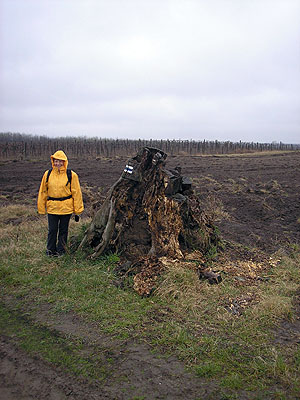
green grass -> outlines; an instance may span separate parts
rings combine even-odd
[[[17,340],[21,348],[32,355],[38,355],[47,361],[61,367],[77,376],[81,376],[92,380],[96,379],[101,380],[105,379],[109,373],[107,366],[110,360],[103,360],[103,355],[97,348],[93,349],[93,353],[86,357],[79,355],[84,347],[82,341],[60,336],[56,331],[52,331],[35,323],[25,316],[17,311],[9,309],[2,303],[0,303],[0,330],[2,334],[12,337]]]
[[[269,280],[265,282],[253,282],[252,286],[237,286],[235,280],[228,274],[220,285],[210,285],[205,281],[200,282],[193,271],[180,267],[167,271],[161,279],[159,289],[150,298],[141,298],[128,286],[122,289],[115,285],[114,266],[119,259],[115,254],[91,261],[79,253],[55,259],[46,257],[45,250],[47,223],[44,217],[26,222],[26,218],[34,216],[34,211],[27,207],[17,211],[24,220],[20,225],[5,224],[17,210],[13,206],[0,209],[0,282],[3,301],[0,310],[0,327],[5,334],[16,338],[28,352],[35,352],[48,361],[64,367],[75,374],[80,374],[93,378],[104,377],[108,374],[106,363],[99,364],[99,354],[84,360],[80,355],[81,342],[77,340],[68,341],[45,327],[35,324],[32,316],[24,319],[20,311],[10,310],[4,305],[5,295],[14,298],[26,308],[26,303],[36,307],[43,303],[51,304],[53,312],[59,313],[73,311],[87,320],[96,321],[103,333],[120,339],[133,338],[144,340],[153,345],[157,352],[176,355],[201,379],[217,382],[225,398],[238,398],[239,391],[244,390],[254,398],[266,398],[266,393],[272,393],[273,399],[296,398],[300,396],[300,386],[298,377],[300,364],[300,352],[296,343],[280,344],[275,341],[276,329],[282,319],[294,320],[295,312],[292,303],[300,284],[299,262],[300,258],[299,246],[291,245],[289,257],[282,257],[282,262],[268,272]],[[229,313],[225,306],[235,298],[255,293],[257,300],[246,307],[240,315]],[[78,224],[71,222],[70,232],[78,235],[82,230],[82,222]]]

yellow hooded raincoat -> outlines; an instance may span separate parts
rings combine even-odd
[[[51,214],[64,215],[73,213],[78,215],[82,213],[84,209],[81,190],[79,182],[78,176],[73,170],[71,184],[66,185],[68,181],[67,172],[68,160],[66,154],[60,150],[51,155],[52,171],[46,184],[46,182],[48,171],[45,172],[42,179],[39,191],[38,200],[38,212],[41,214]],[[54,167],[53,159],[64,160],[64,165],[58,171],[58,168]],[[56,200],[48,200],[48,197],[59,198],[67,197],[71,195],[73,197],[62,201]]]

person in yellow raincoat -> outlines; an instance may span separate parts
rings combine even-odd
[[[48,234],[46,254],[50,256],[59,256],[65,253],[68,234],[69,222],[73,212],[75,215],[75,221],[79,221],[79,216],[84,209],[81,190],[78,175],[73,171],[67,169],[68,161],[66,154],[61,150],[57,150],[51,157],[52,169],[45,171],[40,186],[37,205],[39,214],[48,214]]]

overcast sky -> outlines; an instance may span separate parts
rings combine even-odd
[[[132,138],[217,140],[300,143],[300,0],[0,0],[0,132],[15,132],[51,136],[95,136],[111,138]]]

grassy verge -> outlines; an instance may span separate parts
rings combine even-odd
[[[46,361],[52,363],[77,376],[81,376],[93,380],[95,379],[100,380],[105,379],[109,374],[109,360],[103,358],[103,354],[99,349],[95,348],[92,354],[87,357],[82,356],[84,345],[82,341],[78,339],[67,338],[62,336],[57,333],[37,324],[22,314],[15,310],[8,309],[6,305],[0,302],[0,329],[1,333],[9,337],[13,337],[17,341],[21,348],[32,355],[38,355]]]
[[[276,340],[278,326],[282,319],[287,319],[292,327],[296,317],[296,311],[292,303],[300,284],[299,260],[300,256],[299,248],[295,245],[290,256],[282,258],[281,262],[268,271],[268,279],[238,286],[235,279],[228,274],[220,285],[212,286],[205,282],[200,282],[193,271],[177,267],[171,268],[162,278],[158,290],[150,298],[141,298],[128,287],[122,289],[116,286],[113,269],[118,257],[111,255],[94,261],[86,260],[82,254],[70,255],[56,259],[46,257],[44,251],[47,229],[46,218],[36,217],[34,208],[9,206],[0,210],[0,276],[1,292],[26,303],[30,300],[34,304],[51,303],[54,311],[59,312],[74,311],[88,320],[97,321],[104,333],[121,338],[142,338],[150,343],[159,351],[175,354],[201,378],[217,381],[228,398],[239,398],[238,393],[242,389],[254,398],[296,398],[300,396],[300,388],[298,372],[300,367],[300,351],[295,339],[282,344]],[[0,330],[9,336],[15,335],[27,351],[34,349],[44,358],[75,373],[91,377],[104,377],[108,371],[94,368],[100,363],[96,355],[87,359],[80,358],[80,341],[66,342],[64,337],[55,335],[44,328],[21,318],[18,313],[10,311],[2,304],[0,311]],[[71,233],[78,233],[82,228],[81,224],[71,223]],[[6,224],[16,216],[23,222]]]

